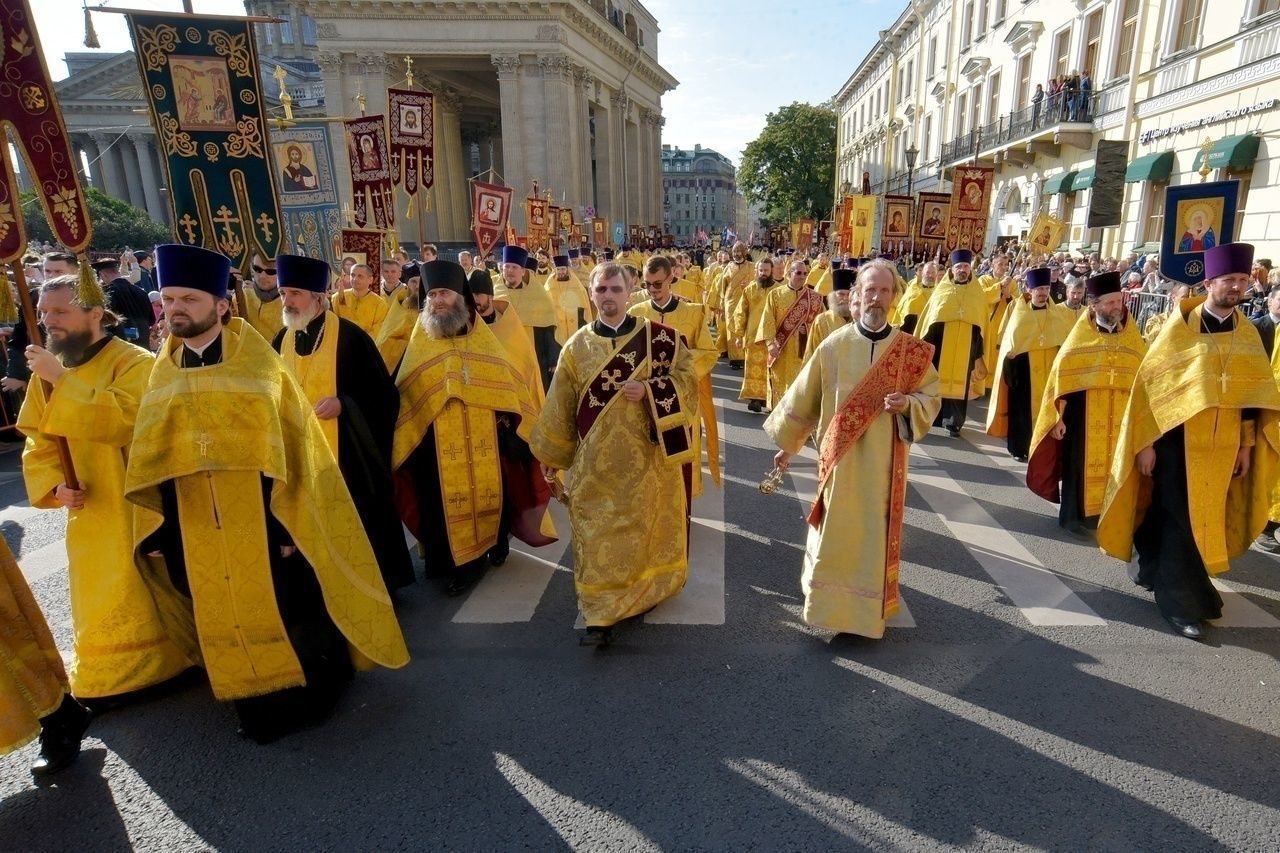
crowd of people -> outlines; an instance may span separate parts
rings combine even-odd
[[[899,605],[898,575],[909,446],[935,429],[960,437],[972,401],[989,394],[983,428],[1027,466],[1027,487],[1058,506],[1061,526],[1125,562],[1138,552],[1139,577],[1176,633],[1198,639],[1222,604],[1209,579],[1258,537],[1275,549],[1279,392],[1269,359],[1280,310],[1280,287],[1271,288],[1256,326],[1239,310],[1258,283],[1251,246],[1230,243],[1208,251],[1199,292],[1171,290],[1168,310],[1146,329],[1128,309],[1125,279],[1150,275],[1147,258],[1110,261],[1038,256],[1025,248],[980,259],[966,249],[936,258],[859,258],[735,245],[723,251],[534,251],[508,244],[492,263],[463,252],[450,261],[429,245],[415,261],[401,252],[373,266],[348,258],[337,268],[305,256],[254,257],[246,282],[223,255],[174,244],[96,262],[97,281],[79,274],[74,256],[48,251],[33,282],[45,340],[28,341],[20,324],[9,337],[5,391],[18,397],[25,484],[33,507],[65,509],[74,654],[66,671],[11,555],[1,555],[0,652],[26,662],[14,684],[0,676],[0,750],[39,735],[38,774],[54,773],[74,760],[90,718],[202,668],[217,698],[233,704],[243,735],[264,743],[326,718],[357,669],[409,663],[394,605],[396,591],[419,581],[404,530],[410,533],[427,579],[457,597],[508,559],[512,537],[537,548],[569,535],[578,607],[587,623],[576,642],[599,649],[616,641],[614,627],[681,593],[689,574],[689,510],[704,489],[721,487],[718,428],[710,376],[719,361],[741,377],[738,398],[777,446],[776,474],[810,441],[818,448],[818,497],[810,511],[801,578],[806,622],[830,631],[879,638]],[[554,499],[567,504],[570,529],[558,531],[547,508]]]

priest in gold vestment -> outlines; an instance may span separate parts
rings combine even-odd
[[[986,433],[996,437],[1005,437],[1008,451],[1017,461],[1027,461],[1033,430],[1053,360],[1076,320],[1075,315],[1060,305],[1050,302],[1050,278],[1048,268],[1041,267],[1027,270],[1025,283],[1028,293],[1014,300],[1008,314],[996,363],[992,397],[987,414]]]
[[[895,314],[894,321],[905,333],[916,334],[919,319],[933,294],[938,280],[938,266],[936,262],[930,261],[920,266],[918,275],[908,283],[904,294],[895,305]]]
[[[816,291],[804,284],[806,274],[803,261],[795,260],[788,265],[788,283],[784,286],[776,286],[768,290],[756,340],[765,344],[767,353],[767,404],[771,409],[781,399],[801,368],[813,324],[825,309],[824,300]]]
[[[1195,640],[1204,637],[1204,622],[1221,616],[1222,600],[1209,578],[1229,570],[1229,559],[1246,551],[1267,522],[1270,491],[1275,482],[1280,420],[1280,394],[1258,332],[1236,308],[1251,285],[1252,245],[1227,243],[1204,252],[1207,297],[1185,300],[1173,311],[1141,363],[1121,428],[1098,528],[1098,542],[1105,552],[1125,562],[1137,551],[1139,567],[1137,583],[1153,591],[1158,608],[1177,633]]]
[[[30,383],[17,423],[27,438],[23,455],[23,473],[31,506],[44,509],[67,508],[66,539],[73,645],[70,673],[72,691],[84,700],[103,699],[144,689],[175,676],[195,663],[171,640],[152,593],[132,559],[133,509],[124,499],[124,480],[136,415],[155,358],[149,352],[108,334],[101,289],[80,292],[76,275],[48,279],[40,289],[39,304],[49,347],[27,346],[26,356],[33,373],[45,381]],[[55,437],[66,438],[79,488],[67,487]]]
[[[156,248],[156,274],[171,335],[156,359],[137,416],[123,493],[136,508],[133,555],[160,602],[181,601],[163,612],[173,638],[204,664],[216,699],[233,700],[244,735],[263,743],[325,718],[335,706],[357,663],[399,668],[408,662],[407,651],[373,552],[339,468],[310,403],[268,343],[238,318],[225,325],[229,260],[216,253],[193,246],[167,245]]]
[[[426,306],[395,378],[401,400],[392,453],[401,518],[423,547],[427,576],[442,578],[446,595],[457,596],[472,588],[490,565],[501,565],[507,559],[511,534],[536,547],[555,541],[546,511],[551,493],[527,447],[536,414],[528,388],[486,323],[477,319],[462,266],[438,259],[421,265]]]
[[[715,486],[721,486],[718,422],[710,374],[719,356],[711,337],[705,305],[677,298],[673,291],[674,265],[665,257],[658,256],[647,260],[642,277],[651,299],[627,309],[630,315],[670,326],[681,334],[694,359],[694,368],[698,383],[698,402],[696,415],[691,415],[692,443],[695,453],[692,475],[692,497],[698,497],[702,492],[701,454],[702,438],[705,434],[709,469]]]
[[[544,390],[548,386],[558,358],[560,347],[556,339],[558,327],[555,306],[541,278],[535,283],[530,278],[536,270],[536,262],[523,247],[513,245],[503,246],[500,276],[495,285],[495,297],[505,301],[514,306],[525,327],[536,354]]]
[[[739,302],[745,290],[753,280],[753,275],[759,278],[760,272],[752,262],[745,245],[741,243],[735,243],[732,249],[730,261],[723,266],[717,279],[712,286],[713,293],[708,297],[708,304],[716,312],[718,343],[722,352],[727,352],[730,365],[733,369],[743,369],[745,360],[743,344],[739,342],[732,329]],[[771,261],[768,275],[772,276]]]
[[[390,309],[388,301],[374,289],[375,280],[372,268],[365,264],[357,264],[352,267],[351,275],[352,288],[339,290],[331,299],[331,310],[339,317],[351,321],[372,338],[376,340]]]
[[[588,321],[590,315],[589,302],[585,288],[571,269],[569,255],[556,255],[553,259],[554,271],[545,279],[544,287],[552,301],[555,312],[556,326],[555,338],[558,345],[562,346],[574,332]]]
[[[820,345],[828,336],[857,319],[860,309],[860,297],[855,288],[856,273],[850,269],[832,269],[832,291],[828,296],[829,308],[814,321],[806,345],[804,356],[805,361],[809,360]]]
[[[770,290],[776,286],[773,276],[773,262],[766,257],[756,263],[756,279],[746,286],[737,302],[731,318],[731,331],[733,340],[742,354],[744,368],[739,400],[747,401],[749,410],[758,413],[763,411],[768,392],[768,351],[766,343],[759,336],[761,322]]]
[[[923,311],[915,332],[916,336],[934,345],[934,364],[939,374],[939,392],[942,402],[937,424],[943,426],[951,437],[958,437],[966,419],[972,381],[982,381],[987,376],[987,367],[983,359],[983,344],[987,326],[988,306],[986,294],[972,278],[972,251],[957,248],[950,256],[951,268],[935,289]]]
[[[939,407],[937,374],[931,362],[932,346],[888,325],[887,316],[896,295],[896,276],[890,263],[876,259],[860,268],[861,315],[857,322],[830,335],[806,364],[782,401],[765,422],[765,431],[781,449],[774,463],[784,470],[817,429],[820,444],[818,497],[810,514],[802,580],[805,603],[802,615],[806,623],[833,631],[875,638],[883,637],[886,622],[899,608],[898,571],[907,478],[908,445],[927,434]]]
[[[567,495],[572,534],[574,572],[579,606],[589,630],[580,640],[586,645],[607,645],[615,623],[642,614],[681,591],[687,579],[690,467],[694,457],[688,422],[697,402],[694,356],[673,328],[626,314],[628,288],[620,265],[605,263],[593,270],[590,292],[599,314],[593,324],[578,331],[566,346],[530,444],[550,480],[566,469],[570,477]]]
[[[1061,346],[1049,372],[1034,429],[1027,472],[1028,487],[1042,497],[1059,505],[1059,526],[1080,535],[1087,528],[1096,528],[1121,419],[1146,346],[1134,320],[1125,307],[1118,273],[1111,272],[1089,278],[1086,284],[1089,304],[1085,307],[1085,319],[1076,323]]]
[[[1011,260],[1005,253],[996,253],[992,259],[992,272],[988,275],[979,277],[978,281],[987,297],[989,307],[987,323],[984,335],[984,345],[983,360],[985,365],[996,365],[1008,313],[1018,291],[1018,285],[1011,272]]]
[[[41,753],[30,769],[37,776],[51,775],[74,762],[80,751],[81,740],[90,720],[90,713],[71,696],[62,660],[47,624],[6,542],[0,539],[0,756],[13,752],[39,736]]]

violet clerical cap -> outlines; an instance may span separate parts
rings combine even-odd
[[[1228,243],[1206,250],[1204,254],[1205,279],[1209,280],[1221,276],[1232,274],[1250,274],[1254,255],[1254,245],[1246,243]]]
[[[851,290],[854,286],[857,274],[855,270],[849,269],[832,269],[832,284],[833,290]]]
[[[971,264],[973,260],[973,254],[970,250],[964,249],[955,249],[950,256],[950,265],[963,264]]]
[[[1096,298],[1109,294],[1121,292],[1122,288],[1120,272],[1104,272],[1086,279],[1085,284],[1086,296]]]
[[[199,247],[180,244],[166,244],[155,247],[155,280],[158,288],[173,287],[184,287],[200,290],[211,294],[217,299],[227,298],[231,261],[224,255]]]
[[[502,263],[513,263],[523,267],[529,256],[528,251],[522,247],[515,245],[505,245],[502,250]]]
[[[330,276],[330,268],[327,262],[319,259],[296,255],[283,254],[276,257],[277,281],[281,287],[296,288],[318,293],[327,292]]]
[[[1040,287],[1046,287],[1051,286],[1051,271],[1046,267],[1039,267],[1026,270],[1025,275],[1025,286],[1028,290]]]
[[[569,257],[566,255],[555,255],[553,258],[553,266],[558,268],[563,267],[569,267]]]

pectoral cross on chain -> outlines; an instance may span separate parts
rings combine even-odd
[[[1228,380],[1227,374],[1224,372],[1220,374],[1220,383],[1221,393],[1225,394],[1227,390],[1227,386]]]
[[[201,432],[196,441],[201,457],[207,457],[209,454],[209,449],[212,443],[212,439],[207,432]]]

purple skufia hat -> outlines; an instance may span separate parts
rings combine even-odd
[[[973,255],[972,251],[965,249],[956,249],[950,255],[950,261],[951,265],[962,264],[972,264],[973,259]]]
[[[1246,243],[1228,243],[1206,250],[1204,254],[1205,279],[1209,280],[1221,276],[1232,274],[1250,274],[1254,255],[1254,245]]]

